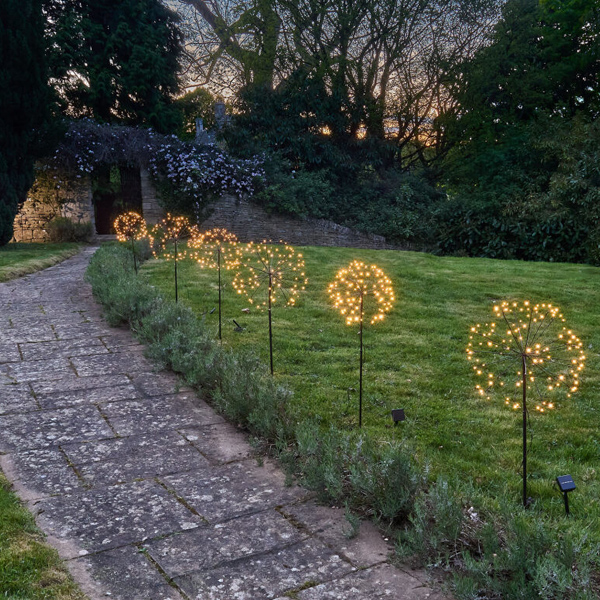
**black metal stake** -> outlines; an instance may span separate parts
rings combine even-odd
[[[220,246],[217,250],[218,268],[218,290],[219,320],[219,324],[218,329],[219,339],[222,340],[222,336],[221,305],[222,298],[221,285],[221,251]]]
[[[563,492],[564,501],[566,514],[568,517],[570,514],[569,505],[568,494],[567,492]]]
[[[175,237],[174,244],[174,263],[175,285],[175,294],[176,304],[178,301],[178,278],[177,267],[178,257],[177,240]]]
[[[527,508],[527,414],[526,397],[527,383],[526,379],[527,375],[527,370],[526,355],[522,353],[522,369],[523,403],[522,410],[523,422],[522,426],[523,444],[523,506]]]
[[[271,375],[275,374],[274,373],[273,362],[273,353],[272,330],[272,309],[271,305],[272,283],[272,274],[270,271],[269,274],[268,301],[268,309],[269,331],[270,357],[270,365]]]
[[[135,247],[134,238],[132,235],[131,240],[132,250],[133,258],[134,268],[136,275],[138,274],[138,270],[136,256]]]
[[[360,361],[359,376],[359,428],[362,428],[362,400],[363,378],[363,296],[361,293],[360,310],[360,329],[359,333],[360,339],[360,356],[359,363]]]

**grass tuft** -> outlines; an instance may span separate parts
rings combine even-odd
[[[43,537],[35,525],[34,519],[11,491],[10,485],[4,476],[0,475],[0,596],[9,598],[33,600],[85,600],[85,596],[77,587],[66,570],[56,551],[45,545]]]

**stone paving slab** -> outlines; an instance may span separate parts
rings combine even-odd
[[[353,566],[343,560],[340,556],[315,539],[306,539],[299,543],[281,549],[226,563],[222,567],[188,574],[174,578],[175,583],[191,598],[205,597],[211,600],[255,600],[272,599],[280,594],[293,590],[297,590],[312,582],[339,578],[355,570]]]
[[[3,469],[10,478],[21,482],[28,490],[28,499],[35,499],[48,496],[62,494],[70,494],[84,489],[84,483],[69,464],[67,459],[63,452],[56,448],[33,450],[13,453],[3,460]]]
[[[322,506],[311,500],[304,503],[286,505],[279,511],[285,516],[331,547],[335,547],[348,561],[358,568],[363,568],[375,565],[386,561],[393,549],[389,541],[384,539],[373,523],[367,521],[360,524],[360,535],[349,539],[350,527],[343,510]]]
[[[97,440],[109,437],[114,437],[114,433],[95,406],[61,409],[54,411],[41,411],[23,414],[11,414],[0,417],[0,452],[8,452],[16,450],[36,449],[59,445],[67,442]]]
[[[0,364],[2,364],[21,361],[21,355],[19,351],[18,343],[12,343],[8,344],[0,344]]]
[[[207,459],[185,439],[176,432],[155,433],[81,444],[63,444],[62,449],[83,479],[94,486],[105,486],[161,476],[206,468],[210,465]]]
[[[81,377],[92,376],[99,373],[104,375],[115,374],[131,374],[131,373],[147,371],[151,368],[151,364],[140,353],[126,352],[112,353],[105,356],[96,356],[74,357],[71,361],[77,373]]]
[[[87,338],[98,337],[106,332],[106,325],[102,323],[93,322],[74,324],[68,322],[68,320],[55,324],[53,329],[56,334],[56,339],[61,340],[70,340],[80,338]]]
[[[37,327],[25,328],[21,329],[11,328],[0,330],[0,344],[4,345],[12,343],[41,342],[39,341],[55,341],[57,337],[53,328],[49,325],[44,325]]]
[[[278,513],[273,510],[263,512],[218,524],[195,529],[178,535],[144,544],[149,554],[165,572],[170,577],[175,577],[201,570],[209,569],[245,557],[272,551],[302,540],[307,536],[302,533]]]
[[[14,363],[8,363],[8,375],[19,383],[26,383],[41,380],[47,381],[65,378],[70,376],[74,373],[73,366],[69,359],[65,358],[51,358],[51,359]]]
[[[54,409],[72,407],[79,405],[84,405],[116,402],[126,400],[130,400],[139,398],[139,394],[132,384],[125,384],[112,387],[102,387],[84,390],[65,391],[41,394],[36,394],[36,398],[42,409]]]
[[[181,429],[180,433],[201,452],[215,464],[223,464],[248,458],[255,453],[252,447],[247,440],[236,427],[228,423],[218,423],[218,424]]]
[[[47,538],[59,551],[90,600],[252,600],[294,598],[301,600],[369,600],[373,599],[422,600],[432,592],[421,583],[422,575],[404,572],[387,565],[389,546],[372,524],[362,523],[357,539],[347,540],[348,526],[341,511],[318,506],[307,491],[295,486],[286,488],[284,475],[269,459],[259,465],[247,438],[224,420],[171,374],[160,372],[143,355],[143,349],[127,330],[107,327],[83,277],[92,249],[86,249],[78,256],[49,269],[0,286],[0,466],[29,505]]]
[[[285,476],[268,461],[264,466],[257,466],[254,460],[245,461],[188,474],[177,475],[161,478],[162,482],[178,497],[182,499],[209,522],[214,523],[305,499],[309,496],[308,492],[296,486],[285,487]]]
[[[188,392],[190,389],[182,385],[177,378],[173,374],[165,373],[144,372],[132,374],[131,379],[134,385],[140,392],[146,396],[164,396],[169,395],[183,391]]]
[[[100,338],[83,339],[70,340],[20,344],[19,347],[24,361],[45,360],[48,356],[68,358],[78,356],[86,356],[96,354],[106,354],[110,351],[103,343]]]
[[[118,402],[102,405],[103,412],[117,433],[122,436],[128,436],[138,434],[183,428],[205,423],[211,424],[225,422],[209,406],[200,401],[194,401],[192,394],[177,394],[170,396],[153,398],[149,400],[137,400]]]
[[[117,549],[86,556],[72,561],[76,572],[82,571],[86,574],[91,572],[91,578],[85,577],[84,581],[83,590],[89,594],[98,597],[110,598],[114,600],[184,600],[175,588],[168,585],[165,579],[148,559],[144,553],[134,546],[126,546]]]
[[[15,412],[29,412],[40,409],[32,392],[31,387],[27,384],[7,384],[5,385],[0,385],[0,415]]]
[[[111,334],[106,334],[101,336],[100,339],[105,347],[111,352],[129,351],[131,349],[136,349],[143,350],[143,345],[133,338],[130,331],[124,331]]]
[[[35,395],[77,391],[99,389],[111,389],[118,386],[131,384],[131,379],[125,375],[108,375],[96,374],[89,377],[79,377],[74,372],[59,380],[40,380],[32,382],[31,385]]]
[[[24,329],[33,330],[37,328],[42,328],[53,325],[54,319],[39,309],[30,311],[3,311],[3,317],[0,318],[0,328],[4,331],[16,331]]]
[[[143,481],[75,494],[54,497],[37,502],[38,521],[46,532],[54,538],[66,557],[73,558],[80,555],[83,551],[96,552],[133,543],[141,543],[146,539],[196,528],[204,522],[190,511],[154,481]],[[73,541],[79,550],[73,553]]]
[[[371,600],[409,598],[413,600],[441,600],[443,596],[433,593],[431,589],[424,585],[417,578],[410,578],[402,571],[388,564],[357,572],[342,578],[318,585],[297,593],[298,600],[363,600],[367,598]]]

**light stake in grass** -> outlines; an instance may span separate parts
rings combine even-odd
[[[363,358],[363,332],[365,319],[369,319],[372,325],[383,320],[386,313],[391,311],[395,298],[391,280],[377,265],[367,265],[360,261],[354,260],[347,268],[339,270],[334,281],[328,287],[329,296],[334,306],[345,319],[347,325],[358,325],[359,329],[360,350],[359,357],[359,427],[362,427]]]
[[[214,229],[194,235],[189,245],[194,249],[194,256],[202,268],[216,268],[218,273],[218,316],[219,320],[218,331],[219,339],[222,339],[222,285],[221,270],[222,264],[228,271],[239,265],[239,253],[237,250],[237,236],[223,228],[214,228]]]
[[[167,212],[166,217],[159,223],[155,231],[154,235],[158,242],[161,256],[167,260],[174,260],[175,301],[178,302],[178,262],[187,256],[187,249],[179,247],[182,242],[191,236],[194,228],[190,224],[188,218],[181,216],[174,216]],[[153,250],[154,256],[158,256],[156,250]]]
[[[580,376],[586,359],[581,340],[564,325],[565,320],[558,307],[547,303],[538,304],[503,301],[493,307],[494,322],[472,326],[467,347],[467,359],[473,363],[473,369],[478,377],[482,377],[486,383],[476,385],[477,393],[489,400],[493,391],[503,395],[506,405],[522,412],[523,464],[523,505],[527,507],[527,442],[528,392],[537,395],[535,410],[543,414],[555,409],[556,401],[549,399],[551,395],[561,395],[568,398],[579,389]]]
[[[249,302],[258,308],[268,308],[270,364],[271,375],[274,371],[273,364],[272,306],[281,294],[287,306],[294,306],[299,290],[304,290],[307,282],[304,269],[305,263],[301,253],[296,253],[293,247],[284,244],[276,245],[269,245],[264,241],[260,243],[249,243],[243,247],[239,259],[239,270],[233,281],[233,285],[238,294],[243,294],[247,295]],[[255,301],[255,295],[262,286],[266,287],[266,293],[262,299]]]
[[[148,238],[148,232],[146,223],[142,216],[135,212],[131,211],[118,216],[114,223],[114,227],[117,237],[117,241],[124,242],[130,241],[133,257],[134,268],[136,275],[138,271],[137,260],[135,249],[135,241]]]

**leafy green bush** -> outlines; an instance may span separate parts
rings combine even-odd
[[[143,317],[151,313],[158,301],[156,292],[151,286],[132,276],[133,272],[133,258],[130,252],[119,246],[106,245],[92,257],[86,275],[87,280],[92,283],[94,296],[104,306],[104,315],[109,324],[113,326],[128,324],[135,330],[139,329]]]
[[[358,441],[349,462],[349,478],[354,497],[359,498],[364,507],[365,511],[390,524],[406,519],[413,509],[414,501],[419,482],[415,465],[410,455],[404,447],[397,443],[380,444],[370,437],[365,436]]]
[[[491,258],[559,262],[593,262],[593,246],[590,236],[589,224],[571,215],[550,215],[545,218],[517,218],[507,215],[500,214],[489,207],[474,209],[467,204],[456,202],[446,206],[444,225],[438,245],[443,253]]]
[[[474,553],[464,552],[464,563],[457,576],[458,588],[477,590],[478,597],[517,600],[532,598],[542,598],[549,600],[591,600],[597,598],[598,584],[593,579],[593,568],[598,556],[598,548],[595,552],[583,551],[584,539],[555,538],[540,515],[510,514],[499,522],[497,529],[487,526],[486,535],[477,540],[482,551]]]
[[[465,511],[457,493],[443,480],[439,479],[436,484],[418,495],[409,519],[411,525],[399,534],[397,549],[398,556],[404,558],[411,557],[416,564],[442,568],[453,575],[453,595],[459,600],[498,599],[509,600],[527,600],[531,598],[542,598],[550,600],[591,600],[598,597],[598,582],[594,580],[594,570],[597,566],[598,548],[591,550],[586,545],[585,533],[576,539],[555,537],[544,516],[533,509],[527,512],[515,512],[512,507],[504,507],[501,516],[491,517],[488,523],[471,507]]]
[[[254,195],[254,201],[263,205],[267,210],[301,216],[302,217],[329,218],[335,190],[330,173],[326,170],[311,171],[301,170],[295,171],[288,161],[273,157],[265,165],[266,176],[268,180],[268,185]]]
[[[93,226],[91,222],[76,222],[66,217],[56,217],[45,226],[49,241],[58,243],[63,242],[89,242],[93,239],[94,231]]]
[[[297,425],[295,433],[296,444],[292,451],[296,454],[284,458],[284,463],[292,466],[304,485],[315,492],[322,502],[339,503],[344,499],[347,507],[376,518],[389,525],[403,521],[410,514],[419,482],[414,462],[406,448],[399,444],[381,444],[366,434],[355,435],[333,428],[323,431],[317,422],[308,421]]]
[[[446,196],[427,180],[427,174],[406,173],[396,169],[388,169],[375,172],[367,170],[363,172],[355,185],[345,185],[344,195],[349,205],[354,207],[354,225],[364,231],[385,236],[388,242],[403,245],[410,244],[420,248],[430,248],[435,246],[440,231],[439,214],[439,207]]]
[[[446,196],[428,181],[426,173],[406,173],[396,168],[380,169],[355,166],[342,174],[331,168],[294,168],[292,163],[278,154],[272,154],[265,162],[265,185],[253,196],[253,201],[262,204],[268,210],[305,217],[328,219],[366,232],[385,236],[390,243],[401,244],[410,244],[420,248],[434,247],[440,230],[439,207]]]
[[[409,517],[410,527],[400,534],[398,552],[404,556],[410,555],[415,556],[422,562],[426,564],[431,560],[447,562],[451,552],[455,552],[464,521],[463,509],[457,496],[451,489],[446,481],[439,478],[435,485],[419,494],[414,504],[414,509]]]

